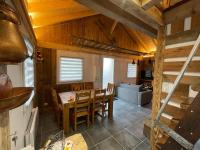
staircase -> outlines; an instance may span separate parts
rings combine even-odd
[[[164,52],[163,77],[163,82],[172,83],[174,84],[167,91],[164,89],[161,94],[161,107],[156,119],[152,123],[150,119],[145,121],[144,130],[144,134],[148,137],[150,137],[150,129],[155,128],[159,130],[156,134],[155,139],[156,148],[164,150],[171,150],[192,149],[194,145],[200,137],[200,99],[200,56],[200,50],[199,46],[200,42],[200,34],[197,40],[198,41],[194,41],[182,44],[178,44],[167,46]],[[192,94],[189,93],[193,90],[198,93]]]

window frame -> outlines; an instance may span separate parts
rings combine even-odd
[[[85,70],[84,65],[84,58],[78,57],[64,56],[60,55],[62,56],[59,56],[58,65],[58,82],[61,83],[69,83],[78,82],[82,82],[84,79],[84,68]],[[66,81],[62,81],[61,78],[61,58],[77,59],[81,59],[82,61],[82,79],[80,80],[76,80]]]
[[[138,70],[137,64],[133,64],[129,62],[128,64],[127,62],[127,78],[130,78],[128,79],[133,78],[137,78],[137,68]],[[135,72],[135,76],[134,77],[130,77],[128,76],[129,74],[129,64],[137,66],[136,67]]]
[[[24,86],[27,87],[35,87],[35,67],[34,60],[29,57],[22,63],[23,69],[23,76]],[[32,62],[33,69],[32,67],[33,71],[32,69],[33,73],[33,85],[32,86],[26,85],[26,70],[25,65],[26,67],[25,62],[26,61],[27,61],[27,59],[30,59]],[[29,51],[30,53],[29,48],[33,49],[31,50],[31,54],[32,56],[34,52],[34,48],[32,44],[28,39],[24,38],[24,41],[27,48],[27,52],[30,57]]]

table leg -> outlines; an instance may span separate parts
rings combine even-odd
[[[69,116],[69,108],[68,104],[64,104],[63,109],[63,125],[64,133],[67,134],[69,133],[69,121],[70,123]]]
[[[108,118],[111,119],[113,118],[113,97],[111,97],[109,98],[108,107]]]

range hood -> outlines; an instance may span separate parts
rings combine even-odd
[[[15,11],[7,4],[4,1],[0,0],[0,63],[5,64],[19,63],[24,61],[27,57],[28,56],[27,51],[27,49],[23,38],[21,35],[18,27],[19,23],[20,23]]]

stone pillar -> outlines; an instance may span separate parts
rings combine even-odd
[[[0,150],[9,150],[11,149],[10,140],[9,134],[10,136],[9,129],[9,111],[3,111],[5,112],[0,112]],[[1,65],[0,63],[0,74],[2,73],[6,73],[6,65]]]

